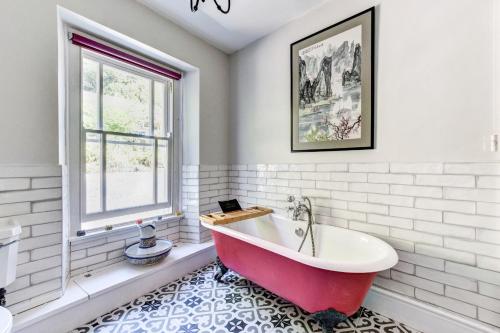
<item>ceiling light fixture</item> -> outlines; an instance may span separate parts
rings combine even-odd
[[[220,12],[224,14],[228,14],[230,10],[231,4],[231,0],[227,0],[227,9],[224,10],[220,4],[219,5],[218,0],[213,0],[217,8]],[[192,12],[196,12],[198,10],[200,1],[204,4],[205,0],[190,0],[191,4],[191,10]]]

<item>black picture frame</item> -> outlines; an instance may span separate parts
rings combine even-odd
[[[291,153],[304,152],[335,151],[350,150],[366,150],[375,148],[375,34],[375,6],[368,9],[343,20],[305,37],[290,44],[290,109]],[[298,138],[298,96],[299,92],[298,77],[298,51],[300,46],[307,47],[308,42],[313,43],[312,39],[320,35],[325,35],[329,38],[345,31],[349,29],[349,23],[354,24],[358,23],[362,26],[363,52],[368,44],[368,50],[361,56],[362,72],[364,73],[368,67],[367,76],[361,78],[361,90],[365,95],[361,97],[362,105],[361,142],[353,142],[357,140],[336,140],[321,142],[319,145],[315,143],[309,144],[297,144]],[[344,144],[341,146],[336,146],[340,142]],[[364,124],[367,119],[369,124]],[[329,32],[333,35],[328,36]],[[365,53],[369,54],[368,58]],[[368,107],[363,105],[368,104]]]

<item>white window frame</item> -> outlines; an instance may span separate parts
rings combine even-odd
[[[138,218],[155,218],[159,216],[165,217],[174,215],[179,211],[180,193],[180,184],[181,154],[179,117],[181,112],[181,81],[168,79],[150,72],[92,52],[67,42],[67,92],[68,110],[66,138],[67,142],[69,199],[70,235],[74,237],[81,228],[83,222],[102,221],[102,225],[87,231],[95,232],[104,229],[104,224],[111,224],[115,227],[128,225]],[[157,182],[153,185],[155,204],[143,206],[120,209],[98,213],[86,214],[85,203],[85,132],[102,133],[102,137],[115,134],[122,136],[138,137],[154,140],[155,150],[155,180],[157,163],[156,152],[158,138],[154,136],[154,101],[151,102],[151,132],[146,136],[105,131],[101,126],[99,130],[92,130],[84,129],[81,115],[82,101],[81,93],[83,53],[89,58],[98,61],[102,77],[102,68],[103,64],[145,77],[151,80],[153,87],[155,80],[172,85],[173,108],[165,118],[165,127],[167,132],[163,138],[167,143],[169,176],[167,197],[168,203],[157,203]],[[101,205],[105,200],[105,178],[101,183],[102,198]],[[105,148],[101,153],[101,168],[105,168],[104,160]],[[102,83],[100,81],[98,94],[102,96]],[[100,123],[102,126],[102,105],[100,105]],[[167,110],[170,101],[166,100],[164,105]],[[165,100],[169,94],[165,93]],[[101,175],[105,175],[104,169]],[[101,147],[105,147],[104,142]],[[103,211],[106,206],[102,206]]]

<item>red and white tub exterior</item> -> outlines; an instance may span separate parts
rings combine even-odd
[[[316,248],[316,257],[312,257],[311,243],[309,236],[301,253],[297,251],[302,239],[293,232],[298,228],[306,229],[306,223],[302,221],[293,221],[274,214],[224,225],[215,226],[202,222],[203,226],[212,230],[213,237],[218,255],[224,265],[248,279],[311,313],[332,309],[350,316],[359,309],[377,273],[390,268],[398,262],[398,256],[394,249],[385,242],[375,237],[359,232],[327,225],[313,225]]]

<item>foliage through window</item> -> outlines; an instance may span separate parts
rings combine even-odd
[[[151,73],[85,50],[81,58],[81,115],[82,147],[82,229],[86,228],[85,223],[111,216],[171,207],[171,172],[173,92],[173,80]]]

